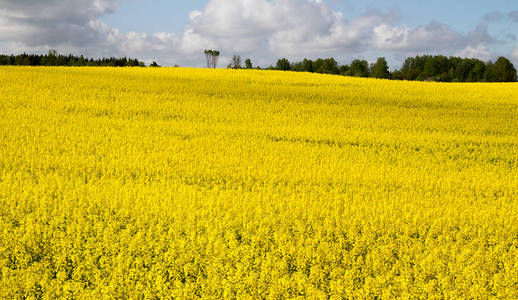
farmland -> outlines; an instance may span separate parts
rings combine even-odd
[[[173,68],[120,68],[0,67],[0,298],[25,297],[125,298],[150,297],[278,298],[298,296],[348,298],[399,297],[422,298],[518,298],[518,83],[436,83],[393,81],[274,71],[216,70]]]

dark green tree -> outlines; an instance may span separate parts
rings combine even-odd
[[[397,71],[392,72],[391,77],[391,79],[398,80],[404,80],[405,78],[404,74],[399,70],[395,70]]]
[[[316,73],[329,74],[338,74],[339,70],[338,68],[338,64],[334,58],[328,58],[326,59],[318,59],[314,64],[314,70]]]
[[[517,72],[513,65],[508,59],[504,57],[499,57],[501,58],[498,58],[494,65],[495,71],[496,81],[499,82],[513,82],[517,81]]]
[[[286,58],[282,58],[278,60],[276,64],[276,69],[278,70],[287,71],[291,70],[291,66],[289,60]]]
[[[511,62],[507,59],[502,57],[498,64],[490,62],[486,63],[478,59],[471,58],[451,57],[441,56],[443,55],[433,56],[426,55],[422,56],[410,57],[406,59],[398,73],[396,78],[401,78],[409,80],[427,80],[463,82],[469,81],[472,82],[486,81],[490,82],[501,81],[516,81],[515,69]]]
[[[470,74],[473,67],[473,63],[470,60],[466,59],[460,62],[457,66],[455,70],[455,74],[454,81],[459,82],[463,82],[468,81],[469,77]]]
[[[252,69],[253,67],[252,63],[250,58],[247,58],[244,63],[245,63],[245,69]]]
[[[494,64],[492,61],[489,61],[486,66],[486,69],[484,74],[484,78],[486,82],[495,82],[497,81],[495,65]]]
[[[356,60],[353,60],[350,66],[350,68],[348,72],[348,75],[358,77],[369,77],[369,71],[368,62],[365,60],[354,59]]]
[[[348,73],[350,66],[345,64],[346,65],[341,65],[338,69],[338,73],[342,75],[346,75]]]
[[[472,82],[479,82],[483,80],[486,67],[485,63],[483,61],[476,59],[474,59],[474,63],[470,73],[469,78],[468,80]]]
[[[390,74],[388,64],[385,58],[383,57],[382,57],[377,59],[376,63],[373,64],[371,70],[371,77],[384,79],[388,79],[390,78]]]
[[[313,63],[314,62],[310,59],[306,59],[306,58],[302,61],[301,66],[302,66],[301,71],[306,72],[314,72]]]

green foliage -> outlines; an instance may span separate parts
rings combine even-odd
[[[369,77],[369,71],[368,62],[365,60],[354,59],[356,60],[353,60],[350,66],[350,68],[347,75],[358,77]]]
[[[86,58],[82,55],[80,56],[66,55],[59,55],[54,51],[51,50],[47,55],[29,54],[24,53],[17,55],[0,55],[0,65],[38,66],[105,66],[122,67],[141,66],[145,66],[144,63],[135,58],[136,59],[129,59],[125,57],[119,58],[113,57],[96,59]]]
[[[426,55],[407,58],[400,69],[397,74],[399,79],[414,80],[428,80],[462,82],[480,82],[482,81],[493,82],[516,81],[516,71],[513,65],[508,59],[501,57],[498,64],[490,62],[486,63],[478,59],[468,58],[437,56],[432,56]]]
[[[517,72],[513,65],[508,59],[504,57],[500,57],[495,63],[494,65],[496,82],[513,82],[517,80]]]
[[[284,71],[288,71],[291,70],[291,66],[289,60],[286,58],[282,58],[278,60],[276,65],[276,69]]]
[[[448,57],[441,55],[434,56],[426,55],[422,56],[410,57],[405,60],[400,70],[396,70],[391,73],[386,59],[383,57],[378,58],[376,62],[370,66],[366,60],[354,59],[350,65],[339,65],[334,58],[320,59],[313,60],[308,59],[298,62],[290,63],[286,58],[280,59],[275,67],[269,69],[288,70],[300,72],[310,72],[351,76],[380,78],[402,80],[434,81],[447,82],[503,82],[516,81],[517,73],[512,63],[507,59],[502,57],[495,63],[490,62],[486,63],[478,59],[472,58]]]
[[[486,67],[486,65],[484,62],[477,60],[476,60],[473,65],[469,76],[469,81],[476,82],[485,80],[484,79],[484,75]]]
[[[328,58],[326,59],[317,59],[313,64],[314,72],[318,73],[327,74],[338,74],[338,64],[334,58]]]
[[[305,58],[302,62],[303,71],[308,72],[314,72],[313,64],[312,60],[306,59]]]
[[[220,52],[216,50],[212,50],[208,49],[210,50],[205,50],[204,53],[210,55],[219,56],[220,54]]]
[[[496,71],[495,66],[493,62],[489,61],[486,66],[486,69],[484,75],[484,79],[488,82],[496,82],[497,80]]]
[[[252,63],[250,58],[247,58],[244,63],[245,63],[245,69],[252,69],[253,67]]]
[[[371,72],[371,77],[384,79],[388,79],[390,78],[390,74],[388,64],[385,58],[381,57],[382,58],[378,58],[376,63],[372,65]]]

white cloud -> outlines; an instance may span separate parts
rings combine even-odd
[[[50,47],[61,46],[65,48],[88,48],[97,44],[103,38],[90,24],[101,16],[114,11],[118,4],[119,0],[40,0],[36,1],[26,0],[0,0],[0,40],[6,40],[25,45],[27,49],[42,47]]]
[[[464,49],[457,53],[456,52],[456,56],[464,57],[469,58],[476,58],[480,59],[484,61],[490,60],[492,57],[492,55],[487,46],[488,45],[482,44],[480,44],[476,46],[468,46]]]
[[[486,27],[480,26],[465,35],[453,31],[448,25],[436,22],[433,22],[428,25],[414,28],[409,28],[405,25],[393,26],[386,24],[377,25],[374,29],[374,34],[373,45],[379,50],[400,51],[407,52],[446,53],[461,49],[465,49],[469,48],[478,49],[482,47],[486,47],[486,43],[492,43],[493,39],[488,35]]]
[[[192,21],[196,18],[202,15],[203,14],[202,12],[198,10],[194,10],[189,13],[189,20]]]
[[[407,47],[409,42],[408,40],[410,33],[410,29],[404,25],[398,26],[390,26],[386,24],[382,24],[377,26],[373,28],[374,34],[372,41],[374,46],[378,49],[384,49],[388,50],[403,49]]]
[[[203,12],[196,12],[184,33],[183,46],[186,51],[198,49],[203,45],[207,47],[216,47],[226,52],[261,53],[266,56],[286,56],[290,58],[298,59],[304,56],[325,55],[351,56],[366,51],[378,50],[378,52],[395,51],[408,53],[427,52],[456,52],[470,46],[475,48],[482,43],[490,43],[491,39],[485,27],[479,27],[465,35],[458,33],[445,24],[434,22],[428,25],[414,28],[396,24],[397,16],[391,13],[371,12],[352,20],[345,19],[341,13],[331,9],[321,1],[307,0],[241,0],[237,1],[219,0],[210,0]]]
[[[341,13],[330,8],[321,0],[209,0],[202,11],[192,11],[183,31],[177,34],[163,32],[152,34],[134,32],[124,33],[101,22],[100,17],[116,10],[120,0],[0,0],[0,40],[9,40],[8,45],[0,44],[0,51],[44,51],[49,48],[55,48],[62,52],[82,53],[92,56],[122,55],[141,58],[148,61],[157,59],[161,64],[203,65],[203,48],[217,48],[223,52],[222,65],[234,52],[253,57],[255,62],[271,64],[277,58],[285,56],[291,59],[300,59],[304,57],[331,56],[346,58],[357,57],[366,52],[382,55],[402,53],[440,52],[446,54],[462,53],[467,56],[488,55],[487,45],[493,42],[485,27],[478,27],[468,34],[460,34],[445,24],[433,22],[428,25],[412,28],[398,23],[397,14],[371,11],[355,19],[346,19]]]

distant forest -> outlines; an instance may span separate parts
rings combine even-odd
[[[279,59],[275,66],[269,66],[266,70],[275,70],[317,73],[399,80],[422,81],[457,82],[517,82],[517,72],[511,61],[504,57],[500,57],[494,62],[490,61],[486,62],[473,58],[449,57],[441,55],[425,55],[407,58],[399,70],[390,71],[385,57],[378,58],[376,62],[370,64],[365,60],[356,59],[349,64],[340,65],[334,58],[318,59],[314,60],[306,59],[296,62],[291,62],[285,58]],[[146,67],[145,63],[139,60],[124,57],[120,58],[113,57],[96,59],[79,56],[57,54],[55,50],[51,50],[48,54],[34,54],[0,55],[0,65],[35,66],[99,66],[122,67]],[[242,68],[241,59],[239,55],[234,55],[228,68],[241,69],[241,68],[249,69],[253,68],[251,60],[246,59]],[[149,67],[159,67],[158,63],[154,62]]]
[[[278,60],[276,66],[272,66],[268,68],[277,70],[322,73],[361,77],[366,77],[401,80],[433,81],[446,82],[513,82],[517,81],[517,72],[511,61],[504,57],[500,57],[494,62],[490,61],[486,62],[472,58],[448,57],[441,55],[434,56],[427,55],[407,58],[402,65],[401,69],[390,72],[387,62],[385,58],[378,58],[375,63],[370,64],[365,60],[356,59],[349,65],[339,65],[334,58],[320,59],[314,60],[305,59],[299,62],[291,62],[284,58]]]
[[[48,54],[44,55],[32,54],[6,55],[0,55],[0,65],[31,66],[99,66],[122,67],[145,67],[145,64],[137,59],[125,58],[127,57],[119,58],[114,57],[94,59],[92,58],[85,58],[82,54],[81,56],[65,55],[58,55],[56,52],[51,50]],[[149,66],[158,66],[155,61]]]

